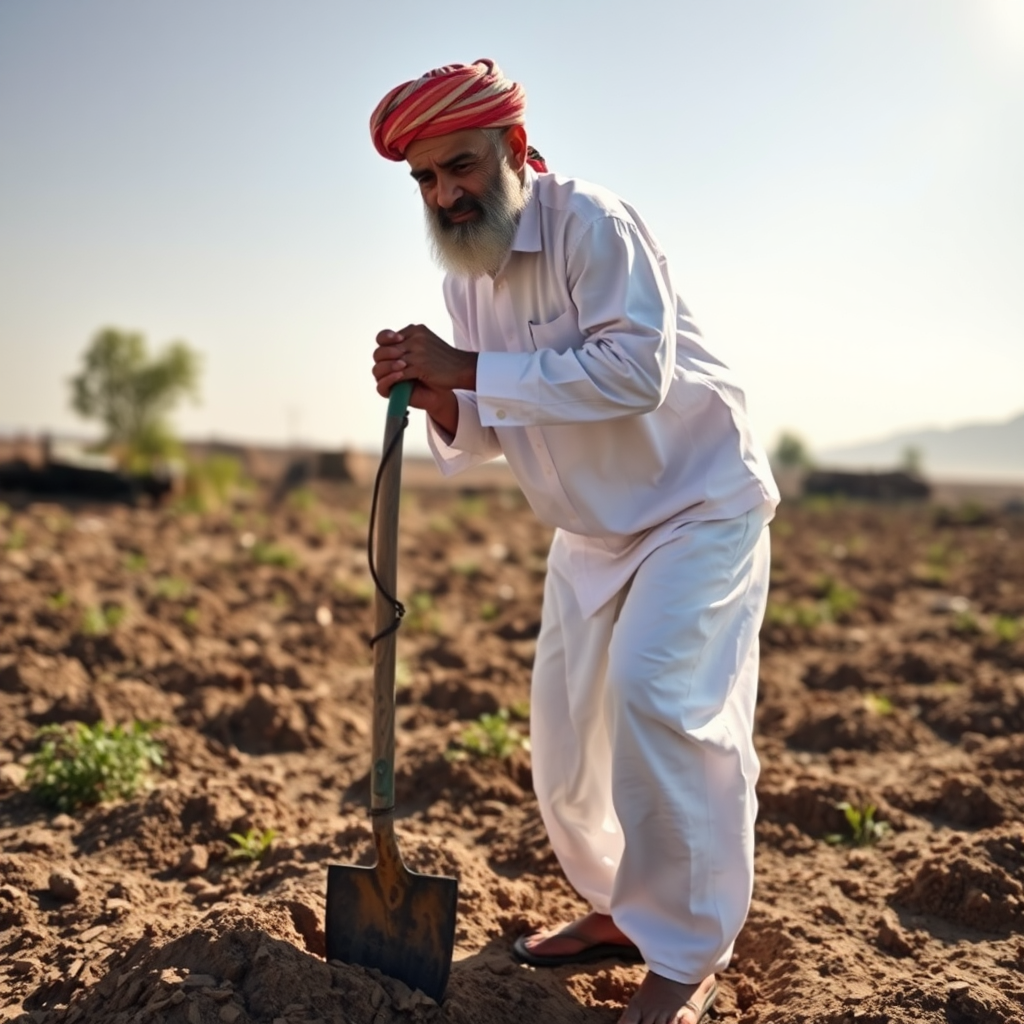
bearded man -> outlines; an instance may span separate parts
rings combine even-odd
[[[410,404],[426,412],[431,450],[446,476],[503,454],[538,517],[554,528],[532,684],[531,735],[535,789],[548,836],[565,874],[592,911],[569,925],[517,938],[512,950],[521,961],[543,967],[613,958],[644,960],[649,970],[621,1017],[623,1024],[697,1024],[709,1009],[750,905],[758,764],[752,741],[760,630],[768,584],[768,531],[779,496],[764,453],[751,436],[742,391],[705,343],[673,285],[665,257],[639,213],[607,189],[550,173],[526,139],[524,91],[488,60],[438,68],[387,93],[370,118],[374,146],[387,159],[406,162],[421,191],[433,252],[447,272],[442,290],[452,322],[452,345],[421,324],[378,333],[373,372],[382,396],[400,381],[414,381]]]

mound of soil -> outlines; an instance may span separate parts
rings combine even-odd
[[[147,508],[0,507],[0,1020],[110,1024],[398,1024],[613,1023],[643,971],[612,964],[544,971],[518,966],[509,949],[521,931],[574,917],[585,909],[557,871],[532,793],[528,750],[514,744],[510,757],[452,756],[473,720],[503,710],[522,735],[549,537],[515,492],[408,489],[403,497],[399,592],[408,610],[399,636],[397,768],[400,849],[413,870],[459,878],[458,928],[452,978],[441,1006],[379,973],[323,959],[326,865],[368,862],[372,591],[364,557],[369,493],[352,484],[276,507],[257,499],[218,514]],[[875,1022],[1020,1022],[1024,1010],[1024,522],[1010,517],[937,517],[932,509],[784,505],[773,528],[773,587],[765,625],[757,739],[762,760],[757,877],[752,911],[722,983],[716,1018],[736,1024]],[[41,725],[156,720],[165,763],[134,798],[60,813],[42,807],[25,783]],[[276,832],[263,857],[241,858],[231,834]],[[858,846],[841,802],[883,826],[864,829]]]

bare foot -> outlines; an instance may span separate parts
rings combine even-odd
[[[714,975],[710,975],[698,985],[675,982],[649,971],[620,1018],[619,1024],[697,1024],[699,1009],[717,984]]]
[[[620,944],[627,947],[632,947],[631,940],[618,929],[609,915],[592,912],[570,924],[532,935],[524,939],[524,944],[530,953],[541,956],[554,956],[573,955],[591,946],[602,944]]]

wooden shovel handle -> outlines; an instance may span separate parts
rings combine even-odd
[[[402,439],[412,382],[401,382],[390,391],[383,446],[385,461],[381,469],[377,510],[375,563],[378,578],[385,593],[378,589],[375,598],[375,634],[381,637],[374,645],[374,675],[371,788],[371,810],[377,813],[394,808],[395,696],[397,630],[392,629],[398,613],[388,595],[395,595],[397,586],[398,523],[402,461]]]

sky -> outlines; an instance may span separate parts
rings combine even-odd
[[[427,253],[419,195],[404,166],[382,160],[369,143],[368,116],[385,91],[434,67],[490,57],[528,92],[527,131],[553,170],[608,186],[638,209],[668,256],[675,284],[709,342],[745,383],[753,427],[769,448],[782,430],[799,433],[815,451],[911,429],[1010,419],[1024,404],[1024,0],[558,0],[519,0],[514,4],[356,0],[0,0],[0,429],[81,433],[88,428],[70,411],[68,381],[95,331],[108,326],[143,332],[154,349],[181,338],[204,354],[202,401],[180,410],[175,425],[187,437],[379,450],[386,405],[374,389],[369,366],[376,332],[417,321],[450,338],[438,271]],[[419,418],[411,428],[406,451],[426,450]]]

